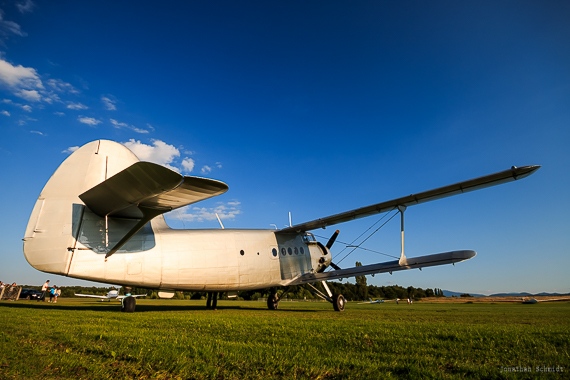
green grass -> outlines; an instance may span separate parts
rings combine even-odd
[[[219,301],[217,311],[204,310],[205,301],[138,300],[136,313],[120,313],[118,302],[105,303],[81,299],[61,299],[57,305],[30,301],[0,302],[0,378],[6,379],[289,379],[466,378],[570,378],[570,302],[524,305],[515,303],[487,304],[430,303],[363,305],[349,303],[344,313],[335,313],[329,303],[282,302],[278,311],[268,311],[263,302]],[[564,373],[540,373],[535,367],[561,369]],[[531,368],[533,373],[505,372],[518,368]]]

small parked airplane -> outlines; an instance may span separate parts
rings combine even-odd
[[[379,299],[373,300],[370,298],[369,297],[369,301],[361,302],[357,304],[378,304],[386,302],[395,301],[399,301],[399,299],[389,300]]]
[[[208,305],[216,306],[216,292],[234,293],[241,290],[272,289],[266,305],[271,309],[276,309],[280,300],[275,288],[308,284],[316,294],[332,303],[335,310],[342,311],[345,306],[344,296],[331,292],[325,281],[350,277],[456,263],[475,257],[476,251],[461,250],[409,258],[404,254],[404,211],[410,206],[523,178],[535,172],[540,166],[515,167],[482,177],[372,205],[276,230],[228,229],[176,230],[167,225],[162,214],[170,211],[227,192],[228,187],[224,182],[205,178],[186,176],[154,163],[142,162],[125,146],[108,140],[95,140],[78,149],[63,162],[47,182],[34,206],[25,232],[23,248],[26,259],[35,268],[41,271],[98,282],[157,289],[165,293],[179,290],[208,292]],[[335,231],[325,245],[318,241],[310,231],[368,216],[395,210],[399,212],[401,221],[401,251],[399,260],[342,269],[333,263],[330,250],[339,233]],[[122,311],[135,311],[135,297],[126,297],[122,303]],[[324,292],[311,285],[319,282],[323,284]]]
[[[113,299],[121,300],[125,298],[126,297],[145,297],[146,295],[147,294],[133,295],[128,294],[126,295],[119,295],[119,291],[117,290],[111,290],[105,295],[99,295],[81,294],[77,294],[76,292],[75,296],[81,297],[96,298],[101,299],[99,300],[104,301],[106,300],[110,302]]]

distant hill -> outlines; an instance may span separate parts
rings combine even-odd
[[[548,296],[552,297],[561,296],[566,296],[570,295],[570,294],[552,293],[543,292],[534,294],[526,292],[512,292],[508,293],[497,293],[489,295],[489,297],[519,297],[542,296]],[[466,292],[456,292],[447,290],[443,290],[444,297],[459,297]],[[486,295],[473,293],[467,293],[474,297],[487,297]]]
[[[543,292],[534,294],[526,292],[522,292],[516,293],[512,292],[514,293],[501,293],[491,294],[490,297],[504,297],[509,296],[514,297],[518,297],[539,296],[565,296],[570,295],[570,294],[566,293],[566,294],[555,293],[551,293]]]
[[[443,290],[443,295],[446,297],[459,297],[463,294],[465,294],[465,292],[456,292],[447,290]],[[470,295],[474,297],[485,297],[485,295],[472,293],[467,293]]]
[[[513,292],[509,293],[499,293],[491,294],[490,297],[525,297],[532,296],[533,294],[526,292]]]

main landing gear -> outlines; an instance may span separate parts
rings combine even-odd
[[[121,299],[121,312],[134,312],[136,307],[136,297],[131,297],[131,292],[132,288],[130,287],[125,287],[125,297]]]
[[[217,308],[218,292],[208,292],[207,295],[207,301],[206,305],[207,309],[209,309],[216,310]]]
[[[335,294],[337,295],[333,295],[332,299],[333,307],[335,311],[344,311],[346,301],[343,295],[341,294]]]
[[[121,311],[124,312],[134,312],[136,307],[136,298],[131,296],[127,296],[121,300]]]
[[[267,299],[267,305],[269,310],[275,310],[278,308],[279,300],[278,296],[277,295],[274,291],[271,291],[269,296]]]
[[[328,294],[323,293],[311,284],[307,284],[312,288],[311,292],[321,298],[327,301],[332,303],[334,310],[340,312],[344,311],[346,302],[345,297],[341,294],[332,294],[327,284],[323,281],[323,286]],[[277,310],[280,299],[287,293],[288,289],[286,289],[284,293],[279,298],[277,295],[275,290],[271,290],[269,295],[267,299],[267,306],[269,310]]]

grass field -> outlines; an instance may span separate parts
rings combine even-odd
[[[120,313],[118,302],[105,303],[87,299],[60,299],[58,304],[23,301],[0,303],[0,379],[327,379],[432,378],[533,378],[570,378],[570,303],[541,303],[533,305],[514,303],[432,303],[359,305],[349,302],[344,313],[334,312],[329,303],[307,302],[282,302],[277,311],[269,311],[263,302],[219,301],[217,311],[205,310],[204,301],[138,300],[136,313]]]

